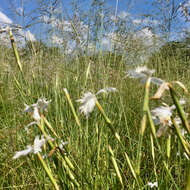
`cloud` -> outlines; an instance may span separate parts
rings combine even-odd
[[[148,18],[144,18],[146,19],[134,19],[133,22],[135,24],[140,24],[143,25],[141,24],[149,25],[153,25],[151,24],[155,25],[158,25],[159,23],[159,21],[157,20],[152,20]]]
[[[12,24],[13,23],[11,19],[6,16],[5,14],[0,11],[0,24]]]
[[[22,47],[24,46],[26,42],[25,39],[27,40],[36,41],[34,34],[32,34],[29,30],[27,31],[22,30],[20,26],[15,23],[8,17],[3,13],[0,10],[0,31],[4,31],[0,33],[0,40],[1,44],[3,44],[7,46],[7,44],[10,44],[10,41],[8,32],[8,28],[12,29],[12,30],[14,33],[15,40],[17,44],[17,46]]]

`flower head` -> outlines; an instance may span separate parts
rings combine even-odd
[[[51,100],[47,101],[46,100],[45,98],[39,98],[37,102],[37,107],[41,110],[43,111],[44,109],[46,112],[48,104],[52,101]]]
[[[13,157],[13,159],[16,159],[22,156],[25,156],[33,151],[33,149],[31,145],[27,145],[27,149],[21,151],[17,151]]]
[[[132,78],[141,79],[141,82],[144,83],[145,83],[149,76],[150,78],[151,76],[151,82],[155,84],[160,86],[164,81],[163,80],[159,78],[153,77],[152,76],[155,71],[155,70],[148,69],[146,66],[139,66],[134,70],[130,70],[128,71],[126,76]]]
[[[96,96],[97,95],[101,93],[115,92],[118,89],[111,87],[107,87],[105,88],[104,88],[100,90],[95,94],[94,94],[90,92],[88,92],[84,93],[81,99],[80,99],[76,101],[81,103],[81,106],[79,108],[80,112],[84,114],[87,118],[89,115],[93,110],[96,104],[97,99]]]
[[[35,103],[29,106],[30,105],[24,104],[25,106],[24,112],[31,113],[34,120],[38,122],[39,122],[41,117],[40,116],[40,111],[41,113],[44,109],[46,111],[48,104],[52,101],[50,100],[51,101],[46,101],[45,98],[42,98],[38,99],[37,103]]]
[[[105,88],[104,88],[98,91],[96,94],[97,95],[101,93],[105,93],[118,91],[116,90],[118,89],[111,87],[107,87]]]
[[[153,119],[153,121],[154,119],[156,124],[160,124],[160,123],[164,125],[168,124],[170,119],[171,119],[172,113],[172,111],[170,107],[168,106],[169,107],[165,106],[162,106],[158,107],[154,109],[151,111]]]
[[[42,134],[41,138],[40,140],[39,136],[36,136],[34,142],[33,146],[29,145],[27,145],[27,149],[21,151],[17,151],[13,157],[13,159],[16,159],[22,156],[25,156],[29,154],[30,153],[32,153],[37,154],[37,153],[42,151],[41,147],[46,143],[46,141],[50,139],[51,141],[52,139],[51,137],[47,137],[46,140]]]
[[[45,144],[46,140],[42,134],[41,140],[40,138],[39,140],[39,136],[36,136],[34,141],[33,150],[34,154],[38,154],[37,153],[42,151],[41,148],[44,144]]]
[[[79,108],[80,112],[83,113],[87,118],[89,115],[93,110],[95,106],[97,100],[95,95],[94,94],[90,92],[85,92],[87,93],[84,93],[82,98],[76,101],[81,103],[81,106]]]

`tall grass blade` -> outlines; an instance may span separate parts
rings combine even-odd
[[[171,119],[176,131],[177,135],[179,138],[181,143],[185,150],[185,151],[188,155],[189,157],[190,155],[190,149],[189,151],[190,146],[188,142],[186,142],[182,135],[178,126],[173,118]]]
[[[171,85],[169,85],[170,93],[174,103],[176,107],[178,113],[182,121],[182,123],[184,127],[188,132],[190,135],[190,127],[187,119],[185,115],[185,113],[178,100],[176,93]]]
[[[11,29],[9,29],[9,35],[11,43],[14,53],[14,55],[16,59],[16,61],[18,65],[21,72],[23,71],[21,61],[20,63],[20,58],[17,50],[15,42]]]
[[[123,182],[121,174],[119,170],[119,168],[117,164],[116,159],[115,159],[113,151],[110,145],[109,144],[108,148],[111,155],[111,159],[115,170],[116,172],[116,174],[123,188]]]
[[[58,190],[59,190],[59,188],[56,181],[53,176],[51,172],[44,161],[40,153],[37,153],[38,158],[40,161],[47,174],[51,181],[54,186],[55,189]]]
[[[64,92],[70,106],[73,114],[76,122],[79,127],[81,127],[81,124],[79,119],[77,115],[73,105],[69,94],[66,88],[64,88]]]
[[[149,91],[151,79],[152,78],[148,78],[147,82],[146,80],[145,91],[144,99],[143,110],[143,116],[141,122],[141,126],[139,134],[138,148],[137,151],[137,161],[136,172],[138,176],[140,173],[140,167],[142,152],[141,152],[143,137],[146,126],[147,118],[147,112],[149,100]]]

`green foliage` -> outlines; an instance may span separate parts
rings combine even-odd
[[[173,41],[174,42],[168,42],[159,49],[158,51],[153,53],[151,57],[148,60],[148,65],[151,67],[157,68],[158,73],[164,78],[168,76],[168,73],[171,76],[175,76],[177,72],[177,78],[183,78],[185,73],[189,69],[190,65],[190,49],[188,41],[181,42],[177,42]]]
[[[20,49],[19,53],[23,67],[23,74],[20,73],[14,59],[12,49],[6,48],[1,52],[0,57],[2,63],[0,73],[1,80],[0,87],[0,119],[1,123],[0,130],[0,188],[43,189],[52,189],[58,186],[62,189],[148,189],[148,182],[158,182],[158,189],[183,189],[185,185],[187,158],[183,155],[185,147],[188,154],[188,138],[182,137],[176,124],[175,128],[181,140],[176,137],[173,127],[169,128],[172,132],[170,139],[168,136],[156,137],[157,128],[151,119],[150,106],[157,104],[150,99],[152,92],[148,81],[144,92],[144,86],[136,80],[125,77],[128,67],[122,54],[115,52],[99,52],[94,55],[79,54],[67,57],[56,47],[49,47],[41,42],[33,43],[36,52],[32,51],[32,44],[28,42],[26,48]],[[184,60],[189,56],[184,56],[189,50],[187,45],[183,43],[171,42],[164,45],[159,52],[154,53],[148,62],[164,80],[175,79],[182,76],[181,70],[186,76],[183,80],[184,84],[188,84],[190,77],[187,73],[188,62]],[[100,94],[94,110],[87,120],[79,111],[79,103],[75,101],[81,98],[82,93],[90,91],[95,94],[99,90],[106,87],[114,87],[118,90],[113,94]],[[28,133],[24,127],[33,120],[23,112],[25,102],[29,106],[42,97],[52,101],[48,107],[48,112],[43,112],[46,119],[41,123],[30,127]],[[46,145],[42,152],[47,154],[43,160],[41,155],[30,154],[13,161],[13,156],[16,151],[25,149],[27,144],[32,144],[35,136],[43,134],[52,136],[54,141]],[[180,116],[187,126],[186,117],[180,106],[175,92],[170,88],[171,93]],[[57,145],[61,140],[69,142],[61,152]]]

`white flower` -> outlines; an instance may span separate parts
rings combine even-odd
[[[171,118],[172,115],[174,110],[176,109],[176,106],[175,105],[169,106],[165,103],[162,104],[165,106],[161,106],[156,108],[151,111],[152,115],[152,118],[156,126],[157,125],[161,124],[170,126],[172,125]],[[177,117],[174,119],[177,125],[181,124],[181,119],[178,117]],[[184,99],[180,99],[179,102],[182,105],[186,103]]]
[[[96,94],[97,95],[101,93],[105,93],[118,91],[116,90],[118,89],[111,87],[107,87],[105,88],[104,88],[98,91]]]
[[[37,107],[34,107],[34,109],[32,115],[33,119],[38,122],[40,121],[41,117],[39,113],[39,111]]]
[[[93,110],[95,106],[97,100],[95,95],[94,94],[90,92],[85,92],[87,93],[84,93],[82,98],[76,101],[81,103],[81,106],[79,108],[80,112],[83,113],[87,118],[89,115]]]
[[[27,145],[27,149],[21,151],[17,151],[13,157],[13,159],[16,159],[22,156],[25,156],[33,151],[33,149],[31,145]]]
[[[155,124],[160,124],[160,123],[164,125],[168,124],[171,119],[172,113],[172,111],[170,107],[168,106],[169,107],[163,106],[159,106],[161,107],[156,108],[151,111],[153,120],[154,120]]]
[[[146,74],[139,72],[135,70],[129,70],[127,74],[128,77],[133,78],[138,78],[136,79],[141,78],[145,78],[148,76]]]
[[[147,185],[151,187],[150,188],[158,187],[158,182],[153,182],[155,183],[150,182],[149,181]]]
[[[161,79],[156,77],[152,77],[150,76],[152,76],[155,71],[156,70],[151,70],[149,69],[145,66],[139,66],[134,70],[130,70],[128,71],[126,76],[132,78],[142,79],[140,80],[142,81],[140,82],[145,83],[149,76],[150,78],[151,77],[151,81],[153,83],[159,86],[165,82]]]
[[[13,157],[13,159],[16,159],[22,156],[26,156],[27,154],[32,153],[37,154],[37,153],[42,151],[41,147],[46,143],[46,141],[50,139],[51,141],[52,139],[52,138],[48,136],[46,139],[45,139],[43,135],[42,135],[40,140],[39,136],[36,136],[34,141],[34,145],[33,146],[29,145],[27,145],[27,149],[21,151],[17,151]]]
[[[44,144],[45,144],[46,140],[43,135],[40,140],[39,137],[40,136],[36,136],[34,141],[33,150],[34,154],[38,154],[37,153],[42,151],[41,148]]]
[[[24,104],[25,106],[24,112],[29,112],[30,113],[34,111],[34,108],[36,108],[40,109],[40,111],[46,110],[46,109],[48,105],[51,101],[52,100],[46,101],[46,99],[44,98],[39,98],[37,101],[37,103],[35,103],[29,106],[30,105]]]
[[[35,121],[39,122],[41,117],[40,118],[40,113],[38,112],[42,112],[44,110],[46,111],[48,105],[51,101],[52,100],[48,101],[47,101],[43,98],[39,98],[37,102],[38,103],[35,103],[29,106],[30,105],[24,104],[25,106],[24,112],[32,113],[32,116]]]
[[[39,98],[37,102],[37,107],[41,110],[46,110],[48,105],[51,101],[52,100],[46,101],[46,99],[44,98]]]
[[[89,115],[93,110],[96,104],[97,99],[96,96],[97,95],[101,93],[105,93],[118,91],[117,90],[117,89],[113,87],[107,87],[105,88],[104,88],[100,90],[95,94],[94,94],[90,92],[88,92],[84,93],[81,99],[80,99],[76,101],[81,103],[81,106],[79,108],[80,112],[84,114],[87,118]]]
[[[33,112],[33,107],[26,104],[24,104],[25,108],[23,112],[29,112],[29,113]]]

